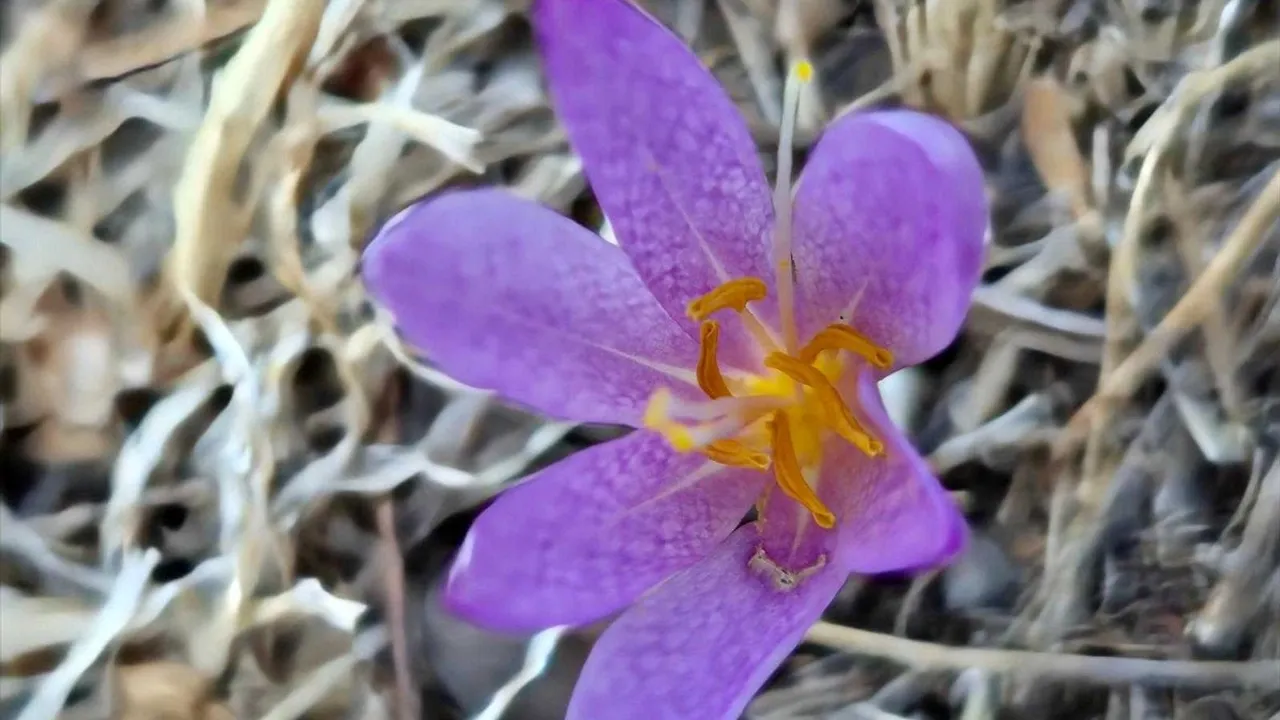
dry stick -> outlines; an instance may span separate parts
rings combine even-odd
[[[1052,77],[1040,77],[1027,83],[1024,92],[1021,131],[1035,168],[1045,186],[1052,192],[1061,193],[1069,202],[1074,217],[1078,221],[1092,210],[1088,192],[1088,168],[1073,135],[1068,99],[1062,86]]]
[[[884,37],[890,54],[893,74],[889,82],[902,75],[911,63],[907,55],[904,39],[898,34],[903,23],[895,5],[887,0],[875,0],[874,5],[874,14],[878,26],[884,29]],[[918,106],[922,101],[916,83],[907,83],[902,90],[903,100],[909,105]],[[849,111],[849,107],[837,113],[837,118]]]
[[[963,117],[965,112],[965,96],[967,72],[972,62],[973,39],[969,31],[977,2],[959,2],[954,1],[945,3],[931,3],[923,6],[927,31],[927,47],[933,56],[930,63],[934,70],[930,87],[937,103],[947,117]]]
[[[1125,219],[1121,238],[1112,252],[1108,269],[1104,308],[1106,331],[1098,385],[1104,384],[1124,357],[1125,339],[1135,324],[1130,294],[1138,263],[1139,247],[1138,238],[1154,193],[1156,174],[1163,173],[1175,135],[1174,129],[1183,125],[1193,103],[1187,102],[1185,85],[1175,108],[1175,119],[1166,124],[1166,131],[1143,161]],[[1092,510],[1100,504],[1100,493],[1109,483],[1110,473],[1104,473],[1101,467],[1101,449],[1107,426],[1104,417],[1090,426],[1084,454],[1084,467],[1076,497],[1087,504],[1090,509],[1081,514],[1081,518],[1092,518]]]
[[[43,79],[72,58],[83,39],[94,4],[83,0],[56,0],[21,17],[22,23],[16,36],[0,56],[0,146],[6,153],[14,151],[25,142],[30,128],[33,92]]]
[[[346,680],[356,668],[360,658],[353,653],[348,653],[330,660],[317,668],[299,682],[270,710],[261,716],[261,720],[293,720],[305,716],[307,710],[316,705],[333,691],[334,687]]]
[[[1210,299],[1228,283],[1264,240],[1268,231],[1280,216],[1280,172],[1276,172],[1228,237],[1221,248],[1187,292],[1134,351],[1108,375],[1104,377],[1097,391],[1071,418],[1055,446],[1055,455],[1061,458],[1075,449],[1101,409],[1108,403],[1128,395],[1140,383],[1172,345],[1203,320],[1212,307]]]
[[[1086,438],[1093,441],[1102,426],[1098,417],[1109,408],[1111,403],[1129,395],[1176,342],[1205,319],[1214,307],[1213,299],[1257,250],[1280,215],[1280,172],[1276,172],[1271,179],[1185,295],[1144,339],[1141,344],[1112,371],[1103,375],[1095,393],[1071,418],[1054,444],[1053,456],[1060,459],[1071,455]],[[1071,527],[1082,527],[1093,521],[1102,505],[1100,499],[1112,482],[1114,475],[1085,471],[1075,496],[1083,505]],[[1046,568],[1064,567],[1051,554],[1058,545],[1051,542],[1046,548]],[[1052,585],[1046,581],[1041,588],[1048,588]]]
[[[1274,176],[1187,293],[1134,351],[1121,361],[1120,338],[1122,325],[1131,319],[1128,300],[1138,255],[1138,240],[1157,172],[1163,172],[1172,143],[1203,99],[1238,76],[1263,72],[1280,60],[1280,41],[1271,41],[1255,47],[1222,66],[1188,75],[1180,84],[1172,98],[1148,122],[1130,144],[1129,152],[1147,151],[1132,197],[1121,240],[1114,250],[1108,276],[1106,304],[1107,338],[1099,384],[1093,396],[1073,415],[1054,444],[1052,454],[1059,463],[1071,456],[1086,442],[1083,470],[1070,502],[1055,502],[1051,513],[1049,541],[1045,550],[1045,580],[1035,606],[1040,605],[1059,568],[1072,566],[1058,559],[1064,533],[1091,525],[1101,507],[1101,501],[1115,474],[1099,471],[1099,451],[1106,415],[1113,403],[1129,395],[1174,343],[1205,319],[1213,304],[1208,301],[1221,291],[1261,243],[1280,209],[1280,179]],[[1067,500],[1069,489],[1057,484],[1054,499]],[[1072,505],[1080,508],[1068,526],[1066,514]]]
[[[912,87],[917,84],[920,74],[917,68],[912,67],[904,70],[896,70],[890,78],[847,104],[838,111],[833,118],[832,122],[850,113],[858,112],[870,106],[886,100],[896,93],[901,93],[905,95],[906,88]]]
[[[1247,686],[1268,690],[1280,689],[1280,661],[1231,662],[1164,660],[1059,654],[985,648],[966,648],[945,646],[831,624],[819,621],[807,634],[807,640],[848,652],[891,660],[918,670],[933,669],[957,670],[975,668],[1001,673],[1047,675],[1059,680],[1071,680],[1103,684],[1139,683],[1143,685],[1202,689]]]
[[[391,647],[395,678],[396,697],[395,708],[401,720],[413,720],[422,716],[410,671],[405,624],[405,586],[403,562],[396,535],[393,504],[390,495],[382,495],[375,501],[375,514],[378,533],[381,538],[379,552],[384,573],[389,641]],[[401,388],[395,375],[390,375],[374,412],[381,421],[379,431],[385,441],[393,441],[396,428],[395,412]]]
[[[299,83],[291,89],[285,125],[275,139],[281,150],[284,168],[267,200],[268,249],[272,255],[271,271],[275,278],[307,306],[312,317],[323,332],[338,335],[331,305],[312,289],[301,258],[298,224],[297,201],[315,155],[315,149],[321,135],[315,112],[320,89],[315,85]]]
[[[170,22],[149,27],[133,34],[88,44],[79,58],[80,80],[86,82],[117,77],[170,60],[220,38],[230,35],[256,22],[263,12],[266,0],[240,0],[240,2],[215,4],[206,9],[203,22],[194,22],[190,16],[182,16]]]
[[[1239,423],[1244,416],[1244,403],[1240,389],[1232,376],[1236,343],[1236,333],[1230,322],[1223,296],[1211,297],[1206,322],[1202,323],[1207,362],[1228,419]],[[1170,205],[1170,217],[1175,227],[1176,248],[1188,277],[1197,276],[1202,272],[1205,264],[1195,240],[1197,224],[1194,218],[1194,205],[1190,200],[1190,194],[1182,184],[1172,180],[1169,185],[1174,196]]]
[[[1145,213],[1155,192],[1156,178],[1165,165],[1174,141],[1190,120],[1199,103],[1210,94],[1220,89],[1237,76],[1257,72],[1262,72],[1280,62],[1280,41],[1273,41],[1258,46],[1221,66],[1190,75],[1179,86],[1172,99],[1172,105],[1167,115],[1150,120],[1151,135],[1142,132],[1134,140],[1129,150],[1147,143],[1149,150],[1138,175],[1124,223],[1122,236],[1114,252],[1107,290],[1107,317],[1113,319],[1113,308],[1127,311],[1128,297],[1132,289]],[[1103,378],[1120,363],[1118,338],[1109,343],[1103,369]]]
[[[1266,599],[1266,585],[1275,566],[1273,559],[1280,542],[1280,463],[1273,463],[1263,479],[1239,544],[1229,557],[1225,571],[1211,593],[1203,609],[1190,628],[1191,635],[1203,645],[1212,647],[1238,643],[1250,623],[1256,616]]]
[[[214,80],[208,111],[193,141],[174,193],[175,235],[169,269],[177,286],[190,291],[200,300],[215,306],[230,260],[244,239],[248,221],[244,208],[234,200],[234,188],[241,163],[263,121],[270,112],[283,85],[307,55],[316,35],[325,4],[322,0],[273,0],[266,8],[260,21],[249,33],[240,49]]]
[[[781,109],[778,99],[782,97],[781,83],[774,66],[772,54],[764,51],[763,46],[769,43],[755,19],[748,14],[744,15],[736,10],[738,4],[717,0],[719,8],[745,67],[748,79],[757,97],[757,104],[765,118],[774,126],[781,125]]]
[[[404,577],[401,557],[395,534],[393,508],[389,496],[383,494],[376,502],[376,522],[381,541],[380,553],[383,557],[384,578],[391,650],[394,668],[397,700],[396,709],[401,720],[413,720],[419,717],[418,702],[412,687],[405,633]]]
[[[965,105],[962,117],[976,117],[983,115],[1002,62],[1008,62],[1011,50],[1017,41],[1013,34],[996,26],[996,18],[1000,11],[999,3],[994,0],[983,0],[979,5],[971,26],[975,34],[982,32],[981,42],[975,42],[975,49],[972,59],[967,63],[966,84],[964,91]]]
[[[1139,173],[1124,224],[1123,234],[1113,253],[1108,275],[1106,310],[1108,332],[1098,390],[1093,398],[1076,414],[1059,444],[1059,457],[1077,447],[1081,429],[1089,432],[1086,467],[1078,497],[1096,506],[1095,497],[1110,483],[1097,469],[1097,449],[1104,423],[1096,422],[1107,406],[1097,399],[1112,397],[1121,388],[1129,388],[1115,379],[1133,376],[1137,381],[1145,376],[1154,357],[1143,358],[1142,352],[1160,354],[1190,327],[1177,327],[1172,338],[1162,341],[1157,338],[1165,334],[1180,307],[1194,325],[1204,318],[1202,307],[1188,308],[1188,301],[1195,299],[1199,305],[1232,276],[1237,268],[1260,241],[1266,223],[1252,240],[1240,239],[1247,247],[1233,248],[1230,240],[1179,304],[1130,356],[1121,361],[1121,340],[1124,324],[1131,320],[1129,297],[1137,264],[1140,236],[1146,209],[1153,194],[1157,173],[1163,170],[1175,138],[1188,121],[1200,101],[1238,75],[1264,71],[1280,58],[1280,40],[1257,46],[1224,65],[1190,75],[1183,80],[1173,97],[1169,114],[1149,120],[1153,141],[1147,137],[1135,138],[1131,148],[1148,142],[1150,148]],[[1236,240],[1240,235],[1238,227],[1231,239]],[[1234,257],[1234,264],[1222,266]],[[1087,423],[1083,420],[1089,407]]]
[[[903,22],[905,33],[905,54],[914,63],[920,63],[924,69],[932,74],[930,47],[927,9],[921,4],[912,4],[906,10]],[[919,86],[921,99],[919,104],[907,102],[918,107],[925,108],[938,106],[937,97],[930,87],[922,82]]]

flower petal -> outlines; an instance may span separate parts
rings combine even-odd
[[[865,369],[856,379],[857,408],[860,419],[885,445],[885,455],[872,459],[837,438],[825,447],[821,486],[830,495],[837,522],[839,548],[835,555],[846,571],[864,574],[918,571],[954,560],[967,542],[967,526],[959,509],[908,439],[890,420],[879,394],[873,373]]]
[[[651,391],[663,384],[698,395],[691,369],[696,363],[696,343],[672,321],[645,288],[621,251],[569,220],[541,206],[493,189],[452,193],[412,206],[387,224],[366,250],[363,261],[365,282],[378,301],[390,309],[403,333],[448,374],[467,384],[491,390],[550,416],[581,421],[638,425]]]
[[[833,566],[808,578],[790,591],[779,591],[768,578],[749,566],[760,541],[754,524],[737,530],[713,555],[662,584],[616,621],[595,644],[576,686],[567,717],[571,720],[649,720],[653,718],[696,718],[700,720],[735,720],[758,690],[819,617],[841,587],[846,575]]]
[[[731,99],[695,56],[671,31],[626,0],[538,0],[533,7],[533,20],[555,107],[575,150],[582,156],[586,175],[622,246],[655,296],[686,329],[694,328],[685,316],[686,304],[732,277],[754,276],[772,284],[769,238],[773,214],[769,188],[750,133]],[[727,323],[721,338],[722,359],[743,368],[756,361],[754,350],[738,323]],[[772,319],[772,300],[752,306]]]
[[[826,530],[815,523],[809,510],[787,496],[776,484],[766,488],[758,524],[761,537],[761,545],[766,557],[780,570],[796,576],[837,562],[835,554],[843,549],[840,541],[839,526]],[[832,483],[817,486],[817,493],[827,507],[833,509],[842,507],[846,497],[841,487]],[[837,514],[837,521],[844,519]]]
[[[623,438],[579,452],[501,495],[474,523],[453,566],[446,589],[446,602],[458,615],[491,630],[519,632],[591,622],[623,608],[662,579],[702,559],[738,524],[765,483],[764,473],[722,468],[698,454],[676,454],[659,435],[639,430]]]
[[[903,110],[856,114],[838,121],[826,130],[803,172],[795,199],[794,254],[797,277],[797,321],[802,338],[841,319],[894,353],[899,366],[915,364],[939,352],[952,341],[962,323],[980,275],[987,216],[981,167],[964,137],[955,128],[934,117]]]

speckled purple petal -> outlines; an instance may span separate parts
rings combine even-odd
[[[843,583],[846,575],[833,568],[817,573],[790,591],[782,591],[748,565],[760,542],[754,524],[737,530],[711,557],[666,581],[615,622],[598,640],[582,672],[569,707],[568,720],[736,720],[755,693],[821,615]]]
[[[619,240],[655,296],[689,330],[693,326],[685,316],[686,303],[732,277],[757,276],[772,284],[769,241],[772,218],[770,191],[750,133],[730,98],[694,55],[674,34],[626,0],[535,0],[533,20],[555,107],[575,150],[583,157],[586,175]],[[726,363],[748,369],[756,363],[756,352],[738,323],[726,323],[721,336],[721,356]],[[772,298],[757,307],[769,319],[776,317]]]
[[[446,604],[460,616],[492,630],[519,632],[590,622],[623,608],[665,577],[699,561],[730,533],[745,514],[767,479],[763,473],[722,468],[698,454],[678,454],[658,435],[639,430],[619,440],[584,450],[545,470],[499,497],[474,523],[453,566],[446,590]]]
[[[968,534],[966,522],[953,500],[906,437],[888,417],[871,372],[863,372],[856,378],[856,390],[845,382],[846,397],[856,392],[855,410],[861,422],[883,442],[887,450],[882,457],[870,458],[837,438],[827,442],[820,481],[826,498],[831,496],[832,510],[836,513],[839,549],[833,554],[848,571],[863,574],[916,571],[947,563],[956,557],[966,544]]]
[[[839,120],[825,131],[802,174],[796,197],[794,253],[797,274],[798,322],[802,336],[842,319],[895,353],[899,366],[915,364],[939,352],[952,341],[962,323],[980,275],[987,215],[981,167],[964,137],[945,121],[910,110],[859,113]]]
[[[409,208],[386,225],[364,253],[363,270],[366,285],[379,302],[389,308],[402,332],[446,372],[469,385],[489,389],[550,416],[576,420],[637,425],[650,393],[661,384],[698,397],[691,369],[696,362],[696,345],[664,312],[617,248],[549,209],[493,189],[447,194]]]

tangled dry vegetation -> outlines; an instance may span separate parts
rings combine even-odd
[[[473,515],[504,483],[618,430],[547,423],[452,382],[402,345],[359,286],[358,253],[373,228],[411,200],[453,184],[502,184],[597,227],[602,220],[547,102],[519,0],[14,0],[0,7],[0,494],[0,715],[21,718],[558,718],[595,629],[504,639],[458,623],[435,605],[441,574]],[[944,114],[967,131],[985,162],[993,215],[986,274],[963,336],[941,358],[890,381],[887,396],[975,526],[975,544],[954,568],[908,581],[852,579],[822,622],[748,710],[749,718],[1108,718],[1271,718],[1280,702],[1280,9],[1265,0],[647,0],[646,5],[691,42],[740,102],[767,159],[776,145],[784,60],[812,57],[819,76],[800,119],[806,145],[836,113],[896,101]]]

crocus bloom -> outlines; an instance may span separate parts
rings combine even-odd
[[[965,543],[965,522],[917,452],[889,420],[877,391],[877,379],[936,354],[957,334],[979,274],[986,214],[980,167],[960,133],[940,120],[908,111],[871,112],[844,117],[827,128],[792,191],[789,148],[797,93],[811,69],[801,63],[789,77],[778,182],[772,194],[747,128],[724,91],[674,35],[625,0],[534,0],[533,22],[556,108],[621,246],[614,246],[548,209],[495,190],[456,191],[411,207],[386,225],[365,254],[366,283],[412,343],[452,376],[552,417],[641,427],[623,438],[582,451],[507,491],[475,521],[449,577],[445,600],[455,612],[490,629],[517,632],[592,622],[629,607],[598,640],[576,688],[569,715],[583,720],[734,718],[816,619],[850,574],[913,570],[945,562]]]

